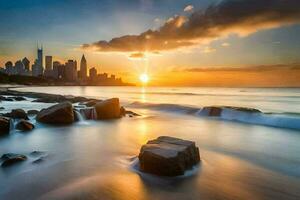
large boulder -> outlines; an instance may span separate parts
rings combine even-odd
[[[57,104],[45,109],[43,109],[37,114],[36,119],[38,121],[43,123],[54,124],[69,124],[74,122],[74,114],[72,104],[69,102],[65,102]]]
[[[10,153],[6,153],[8,154],[3,154],[1,158],[1,160],[3,160],[2,164],[0,165],[3,167],[7,167],[20,162],[27,160],[27,157],[25,155]]]
[[[9,133],[10,129],[10,119],[5,117],[1,117],[0,115],[0,136],[3,135],[5,135]]]
[[[120,118],[121,116],[119,99],[117,98],[114,98],[99,102],[96,104],[94,106],[96,110],[97,115],[97,119],[111,119]]]
[[[16,128],[17,129],[23,131],[29,131],[33,129],[34,127],[35,126],[31,123],[25,120],[21,120],[17,123]]]
[[[172,137],[165,136],[161,136],[154,140],[148,141],[147,144],[143,145],[138,156],[140,165],[140,170],[144,172],[150,173],[162,176],[174,176],[183,175],[186,170],[191,168],[195,165],[200,162],[200,156],[198,147],[195,146],[195,142],[180,139]]]
[[[4,114],[4,116],[9,117],[15,119],[23,119],[27,120],[29,119],[26,113],[23,109],[14,109],[9,113]]]

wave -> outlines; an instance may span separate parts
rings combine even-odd
[[[138,108],[146,108],[156,110],[171,112],[175,112],[175,113],[192,115],[198,117],[211,117],[215,119],[233,121],[251,124],[269,126],[273,127],[293,129],[300,130],[300,113],[264,113],[256,109],[250,108],[237,107],[223,106],[213,106],[200,108],[182,105],[174,104],[157,104],[147,103],[135,102],[129,105]]]

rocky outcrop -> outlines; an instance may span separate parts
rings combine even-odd
[[[106,119],[111,119],[120,118],[121,116],[120,110],[120,106],[119,99],[117,98],[113,98],[103,101],[99,102],[94,106],[96,110],[97,115],[97,119],[99,120]]]
[[[10,129],[10,119],[5,117],[1,117],[0,115],[0,136],[3,135],[5,135],[9,133]]]
[[[97,100],[93,99],[95,100],[91,100],[85,103],[84,105],[88,107],[92,107],[96,105],[98,103],[102,101],[103,100]]]
[[[1,158],[1,160],[3,160],[2,164],[0,165],[3,167],[7,167],[23,161],[27,160],[27,157],[25,155],[10,153],[6,153],[8,154],[3,154]]]
[[[90,120],[95,120],[97,119],[97,115],[96,110],[94,107],[89,107],[85,108],[79,109],[80,114],[85,118],[83,119]]]
[[[261,113],[261,111],[257,110],[257,109],[241,107],[222,106],[207,106],[209,107],[205,107],[200,111],[200,115],[209,116],[213,116],[217,117],[221,116],[222,112],[226,109],[227,110],[237,111],[247,113]]]
[[[144,172],[150,173],[162,176],[176,176],[183,175],[186,170],[191,168],[195,165],[200,162],[200,158],[199,149],[195,146],[195,142],[180,139],[172,137],[165,136],[161,136],[154,140],[148,141],[148,143],[142,146],[139,156],[140,170]]]
[[[25,120],[21,120],[17,123],[16,128],[17,129],[23,131],[29,131],[33,129],[34,127],[35,126],[31,123]]]
[[[23,109],[14,109],[9,113],[4,114],[4,116],[9,117],[15,119],[23,119],[27,120],[29,119],[26,113]]]
[[[74,114],[72,104],[69,102],[63,102],[42,110],[37,114],[36,119],[38,121],[43,123],[54,124],[70,124],[74,122]]]

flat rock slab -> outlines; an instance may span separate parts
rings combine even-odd
[[[161,136],[154,140],[148,141],[147,144],[143,145],[140,151],[139,158],[140,166],[140,170],[144,172],[150,173],[162,176],[176,176],[183,175],[185,171],[192,168],[192,167],[200,162],[200,156],[198,147],[196,147],[195,142],[184,140],[177,138],[165,136]]]

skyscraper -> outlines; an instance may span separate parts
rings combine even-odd
[[[43,48],[41,47],[42,48],[38,48],[37,51],[37,64],[41,67],[43,68]]]
[[[80,77],[82,80],[86,80],[87,78],[87,62],[85,58],[84,53],[81,59],[80,68]]]
[[[45,59],[45,71],[44,75],[47,77],[52,77],[52,71],[53,73],[52,66],[52,56],[46,56]]]
[[[51,71],[52,69],[52,56],[46,56],[45,59],[45,64],[46,62],[45,69]]]
[[[37,60],[36,58],[35,62],[32,67],[32,75],[35,76],[42,76],[43,74],[44,69],[43,66],[43,48],[41,47],[42,48],[37,47]]]
[[[94,67],[90,69],[89,72],[89,76],[91,81],[95,81],[97,78],[97,69]]]
[[[76,60],[68,60],[68,61],[65,65],[65,74],[66,80],[71,81],[75,81],[77,78],[77,64]]]

